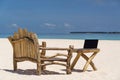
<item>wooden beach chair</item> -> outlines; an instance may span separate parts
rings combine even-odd
[[[78,49],[74,49],[74,52],[78,53],[77,54],[75,58],[72,63],[71,68],[72,69],[73,69],[75,65],[80,57],[80,56],[84,58],[86,61],[86,63],[83,68],[83,71],[86,71],[88,67],[89,63],[93,69],[93,70],[97,70],[97,69],[92,61],[93,59],[100,50],[100,49],[97,48],[98,42],[98,40],[96,39],[86,39],[84,43],[83,50],[82,48]],[[87,53],[92,53],[91,56],[87,56]]]
[[[42,42],[42,45],[39,45],[38,39],[36,34],[31,32],[29,32],[25,29],[23,29],[19,28],[17,33],[16,31],[13,36],[8,37],[9,40],[12,45],[13,49],[13,63],[14,71],[18,70],[17,69],[17,62],[28,61],[29,61],[33,62],[37,64],[37,74],[39,74],[40,75],[42,70],[44,70],[46,65],[57,64],[62,65],[66,67],[66,73],[69,74],[71,73],[70,65],[70,61],[72,56],[72,49],[73,49],[70,45],[69,48],[47,48],[46,46],[46,42]],[[46,57],[46,50],[60,50],[64,51],[63,50],[67,51],[67,52],[66,56],[65,54],[58,54],[48,57]],[[57,56],[65,56],[65,58],[57,58]]]

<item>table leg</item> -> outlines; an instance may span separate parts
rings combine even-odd
[[[77,53],[77,54],[71,65],[70,69],[71,67],[71,71],[72,70],[80,57],[82,53]]]
[[[93,69],[93,70],[97,70],[97,69],[92,61],[91,60],[90,64]],[[87,62],[89,58],[84,54],[81,55]]]
[[[87,71],[86,70],[89,64],[91,65],[94,70],[97,70],[93,62],[92,63],[92,59],[96,56],[97,52],[94,52],[90,57],[89,59],[86,55],[82,54],[82,57],[87,60],[86,64],[84,66],[83,71]]]

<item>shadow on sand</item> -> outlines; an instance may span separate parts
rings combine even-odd
[[[79,69],[73,69],[72,72],[83,72],[83,70]],[[92,72],[94,70],[85,70],[88,72]],[[66,71],[66,69],[62,69],[62,71]]]
[[[17,71],[5,69],[3,70],[5,71],[13,73],[16,73],[22,75],[38,75],[36,73],[36,69],[25,69],[27,70],[18,69]],[[61,73],[53,71],[43,70],[41,74],[42,75],[65,75],[65,73]]]

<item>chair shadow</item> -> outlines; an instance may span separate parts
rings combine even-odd
[[[24,70],[20,69],[17,69],[17,71],[5,69],[3,70],[5,71],[17,74],[24,75],[38,75],[36,73],[36,69],[28,69]],[[66,75],[63,73],[61,73],[53,71],[43,70],[41,74],[42,75],[57,75],[55,74],[60,75]]]

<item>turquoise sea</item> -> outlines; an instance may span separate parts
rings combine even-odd
[[[61,33],[57,34],[54,34],[50,33],[48,34],[37,34],[39,39],[93,39],[106,40],[120,40],[120,33],[114,33],[116,34],[112,33],[108,34],[109,33],[79,33],[75,34],[67,33],[62,34],[64,33],[60,34]],[[0,34],[0,38],[6,38],[11,35],[13,34]]]

